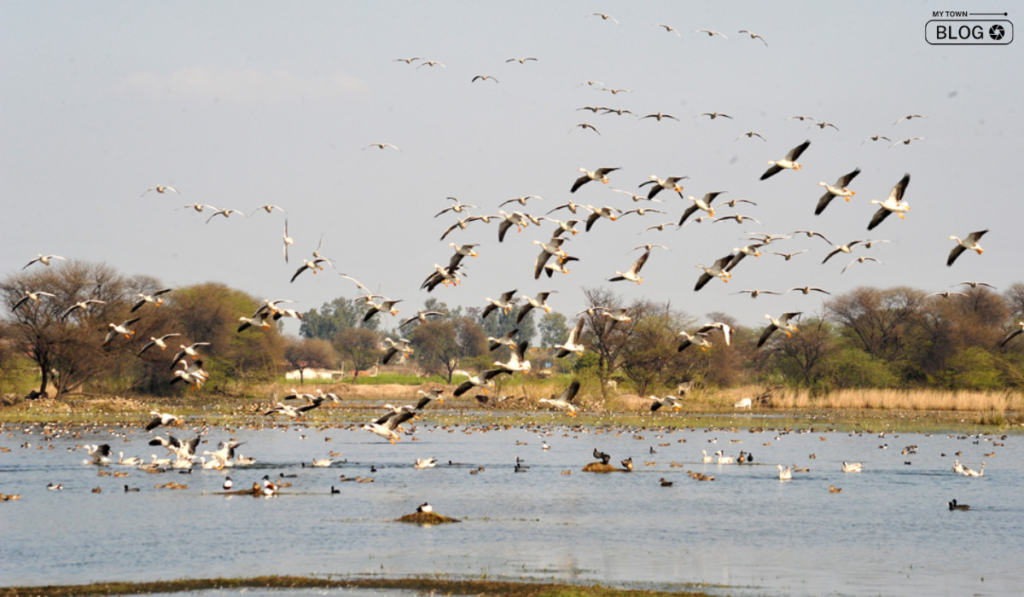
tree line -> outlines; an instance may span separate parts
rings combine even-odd
[[[162,289],[158,279],[147,276],[124,276],[108,265],[72,262],[10,274],[0,285],[5,310],[0,322],[0,383],[29,362],[39,379],[39,391],[166,394],[177,391],[170,386],[178,347],[206,341],[200,356],[211,377],[206,391],[239,391],[251,383],[272,381],[285,370],[312,368],[366,370],[381,362],[383,338],[407,338],[414,351],[410,361],[420,371],[451,380],[456,369],[480,370],[508,357],[507,346],[491,351],[488,338],[499,338],[516,329],[515,340],[543,350],[529,352],[535,370],[594,375],[602,381],[628,382],[641,395],[672,389],[680,383],[698,383],[710,388],[752,384],[783,384],[819,393],[848,388],[925,388],[988,390],[1015,389],[1023,383],[1024,340],[1004,341],[1024,318],[1024,284],[1016,283],[1002,293],[983,286],[968,287],[961,293],[929,294],[910,287],[879,289],[865,286],[828,299],[815,313],[802,313],[792,334],[776,333],[760,348],[756,347],[763,328],[743,326],[723,312],[698,318],[666,302],[638,299],[627,303],[610,288],[583,288],[586,309],[575,317],[553,312],[535,318],[536,310],[517,322],[519,307],[506,314],[500,308],[484,318],[480,308],[451,307],[431,297],[421,310],[433,314],[403,325],[384,314],[365,319],[365,301],[340,297],[303,313],[298,337],[283,335],[279,322],[264,330],[255,325],[239,332],[239,318],[251,316],[261,302],[247,293],[214,282],[187,286],[162,294],[163,304],[145,303],[132,312],[141,297]],[[557,360],[552,347],[563,344],[579,317],[583,319],[582,352]],[[709,320],[725,323],[732,331],[729,343],[717,329],[682,349],[681,331],[694,332]],[[113,325],[136,318],[128,338],[119,335],[104,343]],[[169,333],[168,350],[142,346]],[[621,312],[621,321],[609,316]]]

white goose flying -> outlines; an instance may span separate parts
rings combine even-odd
[[[643,278],[639,274],[644,265],[650,256],[652,250],[648,249],[632,264],[628,271],[625,272],[615,271],[616,276],[608,280],[612,282],[628,280],[639,285],[643,282]]]
[[[135,312],[143,306],[148,303],[158,306],[162,306],[164,302],[160,296],[169,292],[173,289],[169,288],[166,288],[157,291],[150,295],[141,293],[137,294],[138,300],[132,307],[131,312]]]
[[[905,219],[903,212],[909,211],[910,207],[908,203],[901,200],[910,180],[910,175],[908,172],[892,189],[889,195],[884,201],[873,200],[869,203],[880,205],[879,210],[875,213],[870,222],[867,229],[870,230],[874,229],[892,213],[896,213],[901,219]]]
[[[751,39],[760,39],[764,44],[767,48],[768,45],[765,39],[760,35],[748,30],[744,29],[739,31],[739,33],[745,33],[749,35]]]
[[[520,298],[527,303],[520,309],[515,323],[520,324],[529,312],[534,309],[542,309],[547,313],[551,313],[551,307],[546,302],[549,295],[558,291],[545,291],[537,294],[536,299],[525,294]]]
[[[553,407],[561,410],[565,410],[570,417],[575,417],[578,409],[572,402],[579,390],[580,384],[579,380],[574,380],[564,392],[557,397],[547,398],[542,398],[538,401],[543,404],[547,404]]]
[[[731,275],[726,269],[735,256],[731,253],[714,262],[711,267],[706,267],[702,265],[695,266],[705,272],[699,278],[693,290],[697,291],[701,290],[711,279],[716,277],[721,278],[723,282],[727,282]]]
[[[46,255],[38,254],[37,258],[34,259],[28,262],[22,269],[23,270],[27,268],[33,264],[37,262],[41,263],[45,266],[49,266],[51,264],[51,260],[56,259],[63,260],[67,260],[66,258],[58,255]]]
[[[968,250],[973,250],[980,256],[984,250],[979,244],[980,238],[988,232],[987,228],[986,230],[976,231],[969,234],[966,238],[962,239],[952,235],[948,239],[957,241],[957,246],[952,249],[947,260],[947,266],[952,266],[955,260],[964,252]]]
[[[676,192],[682,198],[683,186],[679,184],[679,181],[689,178],[688,176],[671,176],[663,180],[656,175],[650,175],[650,180],[639,185],[641,187],[648,185],[653,185],[648,194],[647,199],[652,200],[662,190],[664,189]]]
[[[766,314],[764,317],[770,320],[770,324],[763,330],[756,347],[760,348],[776,330],[781,329],[786,333],[787,337],[791,337],[793,331],[798,331],[797,327],[788,320],[799,316],[802,312],[791,312],[789,313],[783,313],[778,319]]]
[[[35,303],[39,303],[42,297],[56,298],[56,295],[48,292],[40,291],[30,291],[26,290],[21,298],[12,306],[11,311],[15,311],[20,306],[30,300]]]
[[[810,145],[810,141],[808,140],[790,150],[783,159],[774,161],[769,161],[770,168],[765,171],[760,178],[760,180],[765,180],[773,176],[784,169],[800,170],[802,165],[796,162],[799,157]]]
[[[110,323],[109,326],[111,328],[101,346],[106,346],[118,335],[124,335],[126,339],[130,339],[135,335],[135,331],[128,329],[128,326],[140,320],[138,318],[133,318],[118,324]]]
[[[612,172],[621,168],[612,166],[612,168],[604,167],[593,171],[589,171],[584,168],[579,168],[579,171],[584,173],[584,176],[579,177],[572,186],[570,192],[574,193],[583,185],[591,181],[598,181],[604,184],[608,184],[609,180],[607,175]]]
[[[575,326],[569,333],[568,337],[564,344],[557,345],[553,346],[559,350],[556,354],[556,358],[563,358],[567,356],[571,353],[575,353],[579,356],[584,352],[585,348],[582,343],[583,327],[585,322],[584,318],[580,317]]]
[[[158,338],[154,337],[150,337],[150,342],[144,345],[142,349],[136,355],[140,356],[153,346],[159,347],[163,352],[167,347],[166,341],[168,338],[181,336],[181,333],[169,333]]]
[[[489,314],[498,309],[502,310],[504,315],[508,315],[516,306],[517,300],[513,299],[516,289],[501,294],[500,299],[496,300],[487,296],[486,300],[489,304],[486,306],[481,314],[481,319],[486,318]]]
[[[711,204],[719,195],[724,193],[724,191],[710,192],[700,199],[690,196],[686,198],[694,203],[684,211],[678,224],[679,226],[683,226],[687,219],[698,210],[702,210],[708,213],[709,216],[713,218],[715,215],[715,208],[711,207]]]
[[[838,179],[834,185],[830,185],[823,181],[818,184],[825,187],[827,192],[820,198],[815,211],[815,215],[820,215],[825,209],[834,197],[842,197],[848,202],[855,192],[846,188],[849,184],[861,171],[858,167],[853,171],[842,176]]]

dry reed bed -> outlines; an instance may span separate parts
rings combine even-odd
[[[774,393],[770,404],[771,408],[784,409],[867,410],[942,411],[965,412],[1014,412],[1024,410],[1024,394],[1014,392],[946,391],[927,389],[898,390],[894,389],[847,389],[814,396],[806,390],[781,390]],[[728,390],[711,397],[716,402],[730,404],[744,397],[755,397],[761,392],[756,388],[744,388],[737,390]]]

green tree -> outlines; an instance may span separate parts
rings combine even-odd
[[[476,308],[471,308],[466,311],[475,318],[477,322],[483,329],[486,336],[496,338],[504,335],[515,328],[519,330],[516,337],[517,341],[531,343],[536,333],[536,327],[534,321],[534,310],[530,310],[520,323],[515,323],[521,307],[518,306],[506,316],[500,309],[493,312],[486,318],[478,316],[482,311]]]
[[[315,308],[303,313],[303,319],[299,332],[300,336],[308,338],[317,338],[332,341],[340,330],[358,327],[376,331],[380,327],[379,315],[365,322],[361,321],[367,310],[366,302],[363,298],[350,299],[339,297],[322,305],[319,311]]]
[[[666,369],[676,354],[674,323],[666,305],[665,310],[635,317],[632,332],[626,344],[621,351],[621,366],[626,376],[636,384],[637,393],[642,396],[647,394],[649,386],[661,382]],[[653,310],[645,308],[637,311]]]
[[[358,371],[368,369],[376,364],[383,354],[380,348],[380,340],[378,335],[375,331],[365,328],[349,327],[338,331],[332,343],[334,347],[341,356],[351,362],[354,378],[358,376]]]
[[[418,361],[428,373],[443,375],[451,383],[453,373],[463,359],[471,359],[487,352],[487,340],[482,327],[472,317],[464,316],[455,319],[429,322],[416,328],[411,337],[412,346],[415,348]]]
[[[300,384],[304,384],[304,369],[309,368],[322,368],[327,369],[335,367],[339,357],[334,347],[328,341],[317,338],[297,338],[293,337],[286,339],[284,355],[285,359],[291,367],[298,370],[300,375]]]
[[[554,311],[542,316],[539,324],[540,340],[540,346],[550,348],[557,344],[561,344],[565,342],[568,336],[567,317],[560,312]]]
[[[200,348],[205,368],[210,374],[210,380],[206,387],[212,390],[223,391],[232,383],[245,383],[272,380],[284,358],[284,342],[276,326],[266,329],[253,328],[241,333],[237,332],[238,317],[251,315],[259,304],[253,296],[220,283],[203,283],[177,289],[168,295],[167,314],[171,319],[168,325],[183,336],[174,339],[185,345],[197,342],[209,342],[210,346]],[[161,380],[167,374],[165,370],[159,373]]]

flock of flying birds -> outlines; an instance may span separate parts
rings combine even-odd
[[[685,195],[683,183],[689,176],[653,174],[638,183],[636,192],[610,186],[612,176],[622,177],[619,167],[600,167],[593,170],[579,167],[580,176],[565,179],[570,198],[539,216],[527,211],[546,199],[539,195],[526,195],[501,201],[494,214],[470,213],[481,208],[453,197],[434,217],[451,218],[440,236],[441,241],[472,226],[497,224],[497,243],[502,244],[513,226],[519,233],[531,226],[549,226],[550,237],[531,241],[541,249],[533,264],[533,279],[570,274],[569,265],[582,259],[567,252],[568,244],[581,230],[589,234],[604,219],[603,229],[630,215],[669,214],[663,197],[674,194],[685,206],[677,219],[647,227],[645,233],[704,223],[761,221],[742,213],[719,214],[719,208],[758,204],[746,198],[715,202],[723,191],[709,191],[701,197]],[[761,257],[763,248],[796,235],[820,238],[831,247],[822,264],[840,253],[849,254],[890,240],[855,239],[838,245],[816,230],[798,230],[785,234],[753,233],[743,240],[753,241],[714,260],[711,265],[696,265],[701,271],[693,290],[700,291],[715,280],[729,283],[738,265],[748,257]],[[489,338],[491,351],[506,345],[512,350],[509,360],[469,378],[454,391],[457,397],[475,388],[494,390],[498,375],[530,371],[525,342],[515,342],[515,330],[500,338]],[[555,345],[558,359],[587,350],[583,340],[584,313],[603,319],[607,329],[632,322],[628,309],[594,305],[580,312],[564,343]],[[439,286],[457,287],[465,273],[465,257],[478,257],[478,244],[447,243],[453,251],[446,265],[435,264],[420,286],[430,293]],[[532,310],[552,311],[547,301],[556,290],[518,296],[515,289],[484,301],[483,318],[500,309],[507,315],[523,302],[517,318],[517,324]],[[199,341],[181,346],[171,363],[172,383],[184,381],[198,389],[208,380],[198,350],[210,343]],[[250,212],[193,202],[180,208],[212,213],[205,221],[209,225],[217,216],[246,218],[278,211],[285,216],[281,241],[284,262],[297,241],[289,234],[286,209],[267,203]],[[879,207],[865,227],[872,232],[894,213],[903,220],[911,207],[904,198],[912,178],[907,173],[894,185],[886,198],[869,201]],[[283,317],[302,318],[298,311],[284,307],[290,299],[265,300],[251,316],[239,315],[238,332],[268,327]],[[849,203],[856,192],[850,188],[862,170],[858,168],[837,177],[834,183],[817,182],[824,190],[812,212],[820,216],[836,197]],[[368,287],[349,274],[337,273],[355,285],[366,308],[363,322],[383,312],[395,316],[402,300],[371,292]],[[765,181],[785,171],[795,179],[801,177],[801,158],[811,147],[810,139],[792,148],[783,158],[768,161],[760,180]],[[608,282],[644,283],[641,273],[656,248],[669,250],[664,244],[646,243],[633,248],[644,252],[623,270],[608,269]],[[719,331],[728,345],[733,330],[723,322],[710,322],[691,332],[679,330],[679,352],[695,344],[707,350],[711,333]],[[364,427],[394,443],[398,438],[396,428],[426,404],[393,411]],[[791,335],[800,312],[789,312],[769,318],[756,346],[761,347],[777,329]],[[291,275],[292,284],[307,271],[315,274],[335,265],[332,259],[322,254],[323,236],[315,251]],[[984,252],[979,242],[987,230],[978,230],[962,238],[950,236],[956,243],[946,262],[950,267],[965,251]],[[328,395],[295,396],[308,402],[301,408],[279,403],[267,413],[296,417],[330,399]],[[626,109],[585,105],[577,110],[662,121],[679,119],[675,116],[660,112],[638,116]],[[130,341],[136,333],[129,327],[140,319],[135,317],[110,325],[101,346],[107,346],[121,336]],[[386,338],[385,365],[396,355],[410,356],[414,352],[407,338]],[[599,185],[605,185],[618,196],[629,196],[633,207],[626,210],[599,203]],[[575,383],[560,397],[543,401],[574,416],[577,408],[571,403],[579,386]],[[26,289],[13,308],[56,296],[46,290]],[[140,293],[133,314],[149,304],[160,306],[169,288],[148,295]],[[414,323],[424,324],[442,313],[421,310],[398,325],[397,333]],[[136,354],[141,356],[153,347],[166,350],[167,340],[181,335],[174,332],[151,338]],[[417,69],[446,66],[438,61],[414,57],[394,59]],[[632,90],[606,86],[598,81],[586,81],[582,85],[617,96]],[[795,115],[786,120],[810,121],[821,130],[838,128],[835,124],[806,115]],[[82,315],[98,300],[90,299],[69,306],[62,319],[76,312]],[[181,195],[174,186],[156,185],[142,194]],[[65,257],[40,254],[24,267],[39,263],[46,266]],[[858,256],[846,264],[841,273],[858,264],[881,261],[871,256]],[[714,111],[698,114],[711,120],[734,119],[733,115]],[[363,148],[401,151],[396,145],[380,141]],[[772,252],[788,262],[807,251]],[[825,289],[809,285],[787,290],[830,294]],[[515,57],[505,63],[539,63],[538,57]],[[738,137],[769,142],[757,131],[747,131]],[[490,74],[478,74],[470,82],[500,82]],[[746,29],[739,32],[769,47],[764,37]],[[726,35],[714,30],[698,29],[694,33],[727,39]],[[778,291],[759,289],[744,289],[753,298]],[[896,120],[893,125],[926,117],[920,114],[909,114]],[[572,201],[578,192],[593,197],[593,204]],[[660,22],[654,26],[681,37],[678,29]],[[878,133],[860,143],[892,140]],[[891,143],[890,147],[924,139],[918,136]],[[600,133],[594,125],[583,123],[573,127]],[[604,21],[618,23],[614,16],[592,13]],[[568,217],[564,222],[551,216],[564,210]],[[982,282],[964,282],[970,286],[989,285]],[[1023,324],[1004,343],[1024,330]],[[957,292],[935,293],[947,298]]]

